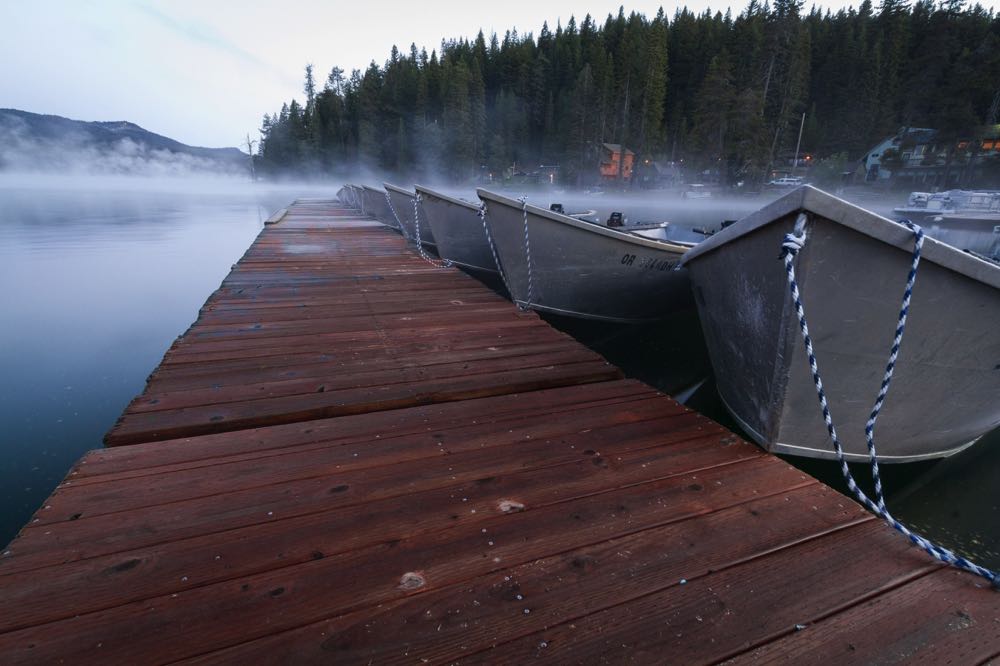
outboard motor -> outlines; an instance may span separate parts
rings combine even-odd
[[[607,221],[606,226],[611,227],[620,227],[624,226],[625,221],[622,212],[612,212],[609,217]]]
[[[561,214],[565,214],[564,208],[563,204],[559,203],[551,203],[550,206],[550,211]]]

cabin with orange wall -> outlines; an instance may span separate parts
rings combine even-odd
[[[601,178],[605,180],[616,180],[619,176],[619,162],[622,158],[622,146],[618,144],[603,143],[601,147],[601,160],[599,165]],[[625,149],[624,154],[624,161],[621,166],[621,177],[626,180],[631,178],[635,155],[633,151]]]

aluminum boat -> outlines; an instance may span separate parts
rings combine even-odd
[[[362,193],[363,211],[367,216],[373,217],[388,226],[401,231],[400,226],[390,208],[388,202],[386,192],[364,184]]]
[[[681,257],[693,245],[651,239],[616,228],[581,220],[479,188],[477,193],[486,206],[486,222],[512,299],[521,306],[541,311],[583,318],[631,323],[661,319],[691,303],[687,273],[677,269]]]
[[[414,206],[419,206],[415,193],[388,183],[383,183],[389,198],[390,208],[390,213],[399,224],[402,232],[407,239],[413,241],[417,233],[416,219],[420,212]],[[419,231],[421,244],[427,249],[437,252],[437,245],[430,226],[421,218]]]
[[[440,257],[465,268],[494,274],[498,271],[479,212],[478,204],[417,185],[415,188],[421,199],[418,209],[421,229],[426,225],[437,242],[437,250]]]
[[[849,459],[867,460],[865,426],[882,380],[912,259],[914,235],[908,228],[809,186],[803,186],[702,242],[686,255],[681,264],[688,268],[720,396],[729,411],[748,434],[770,452],[834,459],[834,452],[822,417],[783,262],[779,258],[783,240],[803,214],[806,242],[794,261],[798,283],[832,417]],[[893,381],[874,433],[882,462],[904,462],[950,456],[1000,425],[1000,264],[972,255],[929,237],[925,241]]]

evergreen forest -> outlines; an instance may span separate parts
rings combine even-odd
[[[257,167],[265,174],[337,174],[358,167],[416,177],[434,174],[461,182],[557,165],[560,182],[582,186],[594,181],[603,143],[621,144],[634,151],[639,162],[673,163],[692,173],[713,174],[718,183],[762,183],[796,149],[801,129],[801,151],[810,155],[817,172],[850,169],[874,144],[906,127],[936,128],[940,139],[954,143],[980,138],[996,123],[1000,96],[1000,14],[961,1],[885,0],[835,12],[806,8],[796,0],[751,1],[740,14],[680,10],[670,18],[661,10],[652,17],[622,9],[600,21],[588,16],[524,35],[516,31],[444,41],[430,53],[413,45],[405,54],[394,47],[385,62],[349,74],[336,67],[324,77],[305,66],[304,101],[290,100],[277,113],[264,115]]]

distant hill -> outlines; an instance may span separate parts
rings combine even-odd
[[[78,172],[112,174],[157,175],[179,175],[213,173],[241,175],[247,172],[249,156],[236,148],[209,148],[189,146],[126,121],[92,122],[74,120],[58,116],[37,114],[14,109],[0,109],[0,171],[55,172]]]

